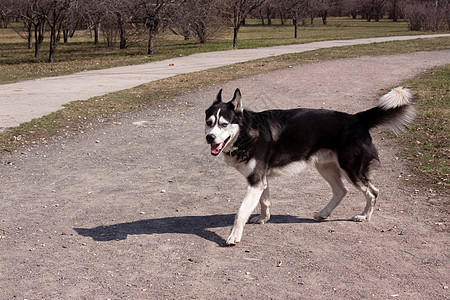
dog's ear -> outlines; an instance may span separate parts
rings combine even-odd
[[[241,94],[239,89],[237,88],[234,93],[233,99],[229,102],[234,105],[234,108],[236,112],[240,112],[241,113],[243,112],[243,108],[241,100]]]
[[[220,89],[216,97],[216,99],[213,104],[216,104],[222,102],[222,89]]]

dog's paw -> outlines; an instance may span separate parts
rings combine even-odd
[[[231,235],[227,238],[226,243],[229,246],[233,246],[240,242],[240,238],[236,237],[232,234],[229,234]]]
[[[322,221],[326,219],[326,217],[327,219],[329,215],[326,215],[320,212],[316,213],[315,213],[313,217],[314,217],[315,220]]]
[[[242,236],[243,228],[238,228],[240,227],[233,226],[232,230],[231,230],[230,234],[227,239],[226,242],[227,245],[234,245],[240,242]]]
[[[367,215],[363,214],[358,214],[360,215],[356,215],[352,217],[352,220],[356,222],[362,222],[367,221],[369,220]]]
[[[265,216],[259,215],[254,217],[249,220],[249,223],[256,224],[264,224],[268,222],[270,218],[270,215]]]

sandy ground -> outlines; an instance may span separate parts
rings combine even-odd
[[[299,66],[192,91],[173,100],[150,107],[146,110],[87,125],[83,133],[63,138],[51,143],[41,143],[15,153],[0,156],[0,299],[449,299],[450,247],[448,215],[441,206],[442,199],[431,190],[406,183],[413,178],[406,163],[397,157],[391,141],[377,130],[372,132],[383,164],[375,176],[375,184],[381,192],[371,223],[355,223],[348,219],[363,210],[365,199],[350,185],[348,195],[327,222],[315,222],[311,215],[325,206],[332,192],[315,170],[308,170],[299,176],[279,178],[271,182],[272,218],[268,225],[246,225],[242,242],[234,247],[223,247],[246,187],[245,180],[219,158],[210,156],[203,134],[204,110],[208,107],[220,87],[224,87],[224,96],[230,98],[236,86],[241,89],[245,107],[252,109],[306,107],[325,108],[354,112],[372,107],[383,91],[434,66],[450,62],[450,50],[437,52],[340,60]]]

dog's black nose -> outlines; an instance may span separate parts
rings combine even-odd
[[[209,144],[213,143],[216,137],[216,136],[212,134],[208,134],[206,137],[206,139]]]

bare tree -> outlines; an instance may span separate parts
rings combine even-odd
[[[311,19],[315,17],[316,16],[321,17],[323,25],[327,25],[327,19],[329,12],[333,7],[337,5],[338,0],[314,0],[316,1],[311,1]]]
[[[274,0],[276,1],[275,5],[277,8],[279,16],[281,21],[281,25],[285,25],[290,16],[290,12],[289,9],[291,5],[289,4],[287,0]]]
[[[163,26],[164,22],[165,15],[164,14],[168,4],[168,0],[139,0],[134,10],[133,22],[135,22],[143,24],[147,30],[147,54],[152,55],[154,52],[154,47],[156,36]]]
[[[220,6],[221,0],[186,0],[182,2],[180,7],[173,12],[172,22],[180,29],[185,38],[189,38],[194,33],[200,43],[204,43],[222,29],[224,25],[224,21],[221,17]]]
[[[112,38],[117,30],[119,37],[119,49],[125,49],[128,45],[128,26],[131,22],[134,13],[137,13],[134,11],[137,1],[138,0],[105,0],[100,4],[104,5],[103,13],[105,18],[101,18],[104,22],[104,32],[108,34],[107,39],[111,39],[108,41],[108,45],[112,45]],[[100,5],[98,13],[102,14],[102,9]]]
[[[342,6],[343,13],[346,15],[350,15],[353,19],[356,19],[359,14],[360,16],[361,12],[359,2],[359,0],[342,0],[341,4]]]
[[[55,58],[55,52],[60,40],[61,31],[66,24],[65,22],[73,7],[77,2],[77,0],[23,0],[21,1],[14,1],[13,5],[16,11],[16,16],[22,19],[28,32],[27,37],[29,49],[31,48],[32,42],[32,28],[34,27],[35,50],[34,53],[35,57],[39,56],[41,46],[43,42],[47,25],[50,30],[49,57],[48,62],[54,62]]]
[[[39,12],[39,0],[23,0],[18,2],[10,2],[14,10],[14,15],[22,20],[26,29],[26,36],[23,36],[21,30],[14,27],[14,29],[18,34],[26,39],[27,43],[28,49],[32,49],[33,39],[33,31],[34,33],[34,57],[39,57],[42,44],[44,40],[46,25],[46,16],[40,13]]]
[[[11,2],[3,1],[1,2],[0,3],[0,28],[7,28],[9,22],[8,22],[10,17],[14,16],[13,11],[13,7],[14,7]]]
[[[98,45],[99,41],[101,27],[101,23],[106,19],[108,14],[107,12],[108,10],[106,6],[106,0],[91,1],[89,0],[79,0],[79,14],[86,24],[89,30],[94,30],[94,44]]]
[[[265,25],[265,19],[267,19],[267,25],[272,25],[272,19],[276,17],[279,10],[278,7],[281,1],[279,0],[267,0],[262,4],[257,12],[257,14],[252,14],[253,18],[254,17],[260,18],[262,26],[263,25]]]
[[[226,19],[228,19],[233,27],[233,48],[237,47],[238,34],[241,26],[245,24],[245,20],[253,11],[261,6],[266,0],[224,0],[221,6],[221,10]]]
[[[286,14],[291,17],[293,22],[294,28],[294,38],[298,38],[298,30],[300,20],[304,24],[307,17],[311,15],[311,6],[309,0],[283,0],[282,6]]]
[[[95,4],[88,0],[84,0],[86,1],[87,12],[86,14],[88,21],[90,25],[94,30],[94,43],[99,42],[100,32],[102,32],[107,47],[113,47],[116,40],[116,38],[119,33],[119,28],[124,25],[119,25],[118,19],[116,11],[120,9],[120,3],[116,5],[116,1],[112,0],[101,0],[95,3]],[[125,48],[127,45],[127,38],[125,30],[120,30],[120,40],[119,47]]]
[[[401,15],[401,11],[402,1],[400,0],[390,0],[388,1],[389,9],[389,18],[393,20],[395,22],[397,22]]]
[[[387,1],[388,0],[361,0],[359,3],[362,16],[369,22],[373,19],[377,22],[383,17],[383,9]]]
[[[120,40],[119,47],[121,49],[125,49],[127,46],[127,42],[126,27],[128,7],[126,2],[116,1],[113,6],[114,12],[117,18],[117,25],[119,32],[119,36]]]
[[[387,2],[387,0],[375,0],[373,1],[374,9],[374,18],[376,22],[380,21],[381,18],[383,18],[383,10]]]
[[[75,32],[82,22],[84,18],[83,4],[82,0],[75,0],[77,1],[72,1],[72,3],[70,9],[64,22],[63,23],[62,31],[63,35],[63,39],[64,43],[68,43],[68,39],[73,37],[75,33]]]
[[[55,60],[55,54],[61,38],[61,33],[66,20],[70,12],[74,5],[76,5],[76,0],[49,0],[45,1],[41,0],[38,4],[38,14],[45,18],[50,30],[49,57],[48,61],[52,64]]]

